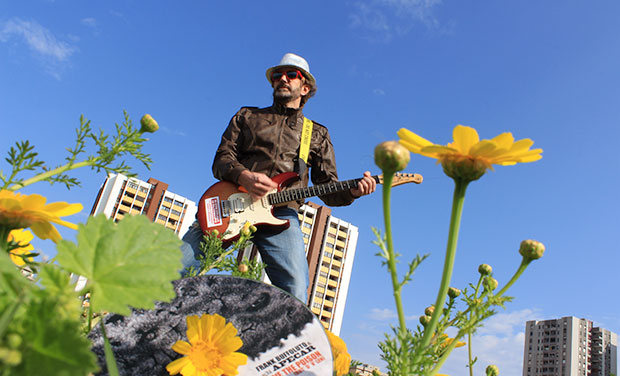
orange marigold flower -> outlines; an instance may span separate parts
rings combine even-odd
[[[328,330],[326,330],[331,347],[332,351],[334,366],[334,371],[336,372],[337,376],[341,376],[349,373],[350,365],[351,361],[351,357],[348,352],[345,342],[339,337],[335,335]]]
[[[0,226],[11,229],[30,228],[35,235],[42,239],[51,239],[56,242],[61,239],[59,232],[51,223],[59,224],[74,229],[78,229],[75,224],[64,221],[60,217],[74,214],[82,210],[82,205],[78,203],[74,204],[69,204],[65,202],[58,202],[46,204],[46,198],[37,194],[25,195],[7,190],[0,190]]]
[[[230,322],[226,323],[225,318],[217,314],[207,314],[199,316],[191,315],[186,318],[188,342],[181,340],[177,341],[172,347],[174,351],[185,356],[175,360],[165,367],[171,376],[180,373],[184,376],[231,376],[238,375],[238,367],[247,363],[247,356],[239,352],[234,352],[244,345],[242,341],[237,335],[237,330]]]

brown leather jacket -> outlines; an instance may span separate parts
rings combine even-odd
[[[295,171],[295,165],[298,157],[303,123],[303,115],[301,110],[286,108],[276,103],[272,107],[262,108],[244,107],[239,110],[231,120],[222,137],[213,162],[213,173],[217,179],[238,183],[238,178],[242,171],[247,170],[263,173],[270,177],[286,172]],[[318,123],[314,122],[308,159],[311,181],[316,185],[338,180],[334,151],[327,128]],[[329,206],[343,206],[351,204],[355,199],[347,189],[346,191],[319,197]],[[295,183],[290,187],[306,187],[308,183],[308,168],[301,175],[301,180]],[[288,206],[298,207],[300,203]]]

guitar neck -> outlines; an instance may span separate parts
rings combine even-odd
[[[337,181],[310,187],[286,189],[276,193],[268,194],[268,200],[269,204],[273,205],[302,200],[307,198],[341,192],[350,189],[356,188],[361,178],[342,181]],[[378,184],[382,182],[379,176],[371,176]]]

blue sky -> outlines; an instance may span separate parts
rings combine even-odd
[[[6,150],[18,140],[29,139],[49,164],[61,164],[83,113],[95,126],[111,131],[126,110],[136,123],[145,112],[154,115],[161,127],[145,147],[155,162],[150,172],[135,164],[140,179],[152,177],[169,183],[171,191],[197,200],[214,181],[209,167],[221,133],[240,106],[269,106],[272,94],[263,72],[290,51],[306,57],[318,82],[318,94],[307,103],[305,115],[329,127],[336,150],[341,179],[357,178],[364,170],[380,173],[373,163],[373,148],[379,142],[395,139],[398,128],[405,127],[439,144],[449,143],[454,125],[471,125],[486,139],[509,130],[517,139],[530,138],[544,151],[542,161],[497,169],[468,187],[453,285],[462,288],[475,281],[479,263],[491,264],[502,286],[521,262],[517,251],[520,240],[534,238],[546,244],[547,252],[508,293],[517,298],[476,335],[477,375],[490,363],[497,363],[505,376],[521,375],[524,321],[569,316],[584,317],[619,334],[620,330],[620,303],[613,289],[620,285],[617,233],[620,228],[618,194],[620,163],[616,148],[620,132],[620,25],[617,21],[620,5],[617,1],[475,1],[396,0],[289,2],[211,1],[99,1],[0,1],[0,150]],[[414,155],[407,171],[423,174],[424,184],[401,186],[393,190],[395,242],[404,266],[418,253],[431,253],[404,291],[405,310],[413,327],[425,307],[433,302],[442,267],[453,184],[430,159]],[[360,235],[342,333],[354,358],[383,367],[376,344],[396,321],[388,276],[375,255],[371,226],[382,227],[380,193],[345,208],[335,208],[332,213],[359,226]],[[82,187],[68,191],[62,187],[40,184],[22,191],[47,195],[50,201],[82,202],[86,209],[71,219],[84,222],[105,175],[80,170]],[[464,374],[465,353],[457,352],[442,371],[454,375]],[[52,243],[40,243],[39,248],[52,256],[55,252]]]

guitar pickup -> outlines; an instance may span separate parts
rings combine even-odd
[[[245,207],[244,203],[242,199],[233,199],[231,203],[232,203],[232,209],[235,213],[239,213],[244,211]]]
[[[221,202],[222,216],[225,217],[229,217],[231,213],[231,206],[230,201],[226,200],[222,200]]]

